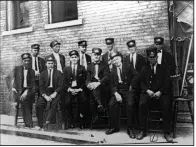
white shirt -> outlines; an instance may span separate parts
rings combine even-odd
[[[76,65],[72,64],[72,74],[74,74],[73,71],[74,71],[74,67],[75,65],[75,77],[77,74],[76,75],[77,71],[77,63]],[[77,86],[77,82],[75,78],[74,82],[73,80],[72,83],[71,87],[73,87]]]
[[[60,58],[59,54],[58,54],[54,52],[53,53],[53,54],[57,62],[57,70],[61,71],[63,74],[62,67],[60,62]]]
[[[154,70],[154,74],[156,74],[157,63],[153,66]]]
[[[161,52],[158,52],[157,56],[158,54],[158,60],[157,58],[158,64],[161,64],[162,58],[162,49],[160,50]]]
[[[119,67],[117,67],[117,73],[119,81],[119,83],[122,83],[121,75],[122,73],[122,65]],[[121,73],[120,71],[121,69]]]
[[[133,66],[135,70],[136,58],[136,54],[137,56],[136,51],[135,53],[131,54],[133,53],[130,53],[130,61],[133,61]]]
[[[95,78],[98,79],[99,79],[98,74],[98,69],[99,65],[97,64],[95,64]]]
[[[87,71],[87,63],[85,53],[80,52],[80,65],[82,65],[82,55],[84,60],[84,65],[83,65]]]
[[[27,74],[28,70],[26,69],[24,69],[23,75],[24,73],[24,78],[23,87],[27,87]]]
[[[53,86],[53,69],[51,69],[50,82],[50,83],[49,87],[52,88]],[[50,73],[50,72],[49,68],[48,71],[48,77]]]
[[[36,72],[40,73],[39,72],[39,66],[38,61],[38,57],[37,57],[32,56],[32,69]],[[36,58],[37,70],[37,72],[35,69],[35,58]]]

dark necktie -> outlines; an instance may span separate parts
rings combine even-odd
[[[37,67],[36,56],[35,59],[35,69],[37,72]]]
[[[74,64],[72,72],[73,76],[73,81],[77,80],[76,79],[76,69],[75,68],[76,66]]]
[[[50,86],[51,76],[51,69],[49,69],[49,77],[48,82],[48,86]]]

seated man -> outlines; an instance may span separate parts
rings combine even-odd
[[[130,138],[135,138],[134,126],[133,125],[134,121],[135,109],[136,95],[135,97],[137,85],[139,80],[139,73],[130,66],[125,66],[127,65],[126,63],[122,63],[122,58],[123,58],[121,54],[117,52],[115,52],[111,54],[111,58],[114,65],[111,72],[111,87],[112,95],[109,104],[109,109],[110,125],[111,125],[109,130],[105,132],[107,133],[105,134],[112,134],[119,131],[120,111],[120,104],[123,100],[127,109],[126,108],[127,124],[127,132]]]
[[[139,140],[143,139],[146,135],[147,127],[147,118],[149,106],[149,100],[153,98],[160,99],[160,103],[163,110],[163,116],[164,136],[167,142],[171,142],[173,141],[169,134],[171,127],[171,115],[172,111],[171,102],[171,98],[169,95],[170,84],[169,81],[169,75],[168,68],[167,68],[163,65],[157,64],[157,48],[155,47],[151,47],[146,51],[147,53],[148,60],[150,64],[147,65],[142,68],[141,73],[141,93],[139,105],[139,119],[141,128],[141,132],[138,134],[137,139]]]
[[[100,48],[94,48],[93,47],[92,52],[93,63],[89,64],[87,70],[87,82],[86,80],[87,88],[91,91],[90,96],[90,107],[92,115],[92,122],[95,123],[98,119],[98,114],[97,109],[99,112],[103,112],[104,111],[104,107],[103,106],[102,101],[105,98],[107,98],[107,93],[104,97],[104,98],[101,96],[101,92],[103,92],[103,89],[106,88],[106,84],[108,84],[109,80],[109,67],[101,62],[100,60],[102,51]]]
[[[64,114],[67,119],[65,123],[65,129],[70,127],[73,128],[74,126],[75,121],[73,120],[72,107],[72,101],[75,99],[78,103],[79,101],[79,108],[80,124],[80,128],[82,129],[87,126],[86,125],[87,103],[87,97],[85,92],[84,89],[86,87],[85,83],[86,77],[86,71],[84,66],[80,65],[79,66],[78,60],[79,62],[79,55],[78,51],[74,50],[73,50],[69,52],[69,54],[71,63],[70,66],[65,67],[63,71],[64,73],[64,80],[65,98],[65,104],[66,114]]]
[[[16,66],[13,70],[6,78],[6,80],[8,88],[11,92],[11,96],[12,100],[10,101],[14,101],[13,105],[16,106],[18,101],[20,104],[21,102],[22,111],[24,122],[26,127],[32,128],[33,127],[32,116],[32,106],[34,101],[35,95],[35,74],[34,70],[30,67],[31,61],[31,56],[29,53],[25,53],[21,55],[23,65],[19,66]]]
[[[60,98],[60,93],[63,87],[63,78],[62,73],[55,68],[54,67],[55,60],[53,56],[50,56],[52,55],[46,57],[46,65],[47,69],[42,72],[39,79],[40,83],[39,82],[41,97],[38,99],[36,107],[36,112],[38,120],[38,124],[41,130],[42,128],[47,130],[48,128],[48,124],[50,124],[55,123],[56,119],[56,114],[57,108]],[[45,110],[47,105],[49,106],[49,110],[47,115],[45,124],[43,126],[43,118],[44,108]]]

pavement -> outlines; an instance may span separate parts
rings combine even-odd
[[[48,141],[59,142],[59,146],[62,143],[64,143],[82,145],[176,145],[194,145],[193,129],[193,125],[189,123],[181,124],[177,124],[177,128],[176,137],[174,140],[174,143],[167,143],[164,138],[162,133],[148,133],[147,137],[146,137],[142,140],[130,139],[128,135],[127,136],[125,127],[120,130],[120,132],[112,134],[113,135],[106,135],[105,132],[108,128],[90,129],[84,129],[82,130],[78,128],[64,130],[50,129],[47,131],[40,131],[36,129],[36,127],[31,129],[25,128],[24,128],[22,124],[17,127],[14,126],[14,117],[12,116],[4,115],[0,115],[0,133],[3,134],[19,136],[24,137],[35,138],[44,140]],[[154,134],[154,138],[155,142],[151,142],[150,140],[153,136]],[[27,145],[34,145],[32,144],[28,142]]]

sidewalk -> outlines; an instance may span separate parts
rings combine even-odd
[[[150,142],[150,137],[153,133],[149,133],[147,137],[146,137],[142,140],[130,139],[126,133],[126,129],[121,129],[121,131],[117,133],[115,133],[111,135],[107,135],[105,134],[106,128],[104,129],[92,129],[94,130],[86,129],[82,130],[78,128],[71,129],[65,130],[57,130],[43,131],[39,131],[34,128],[30,129],[26,129],[22,127],[15,128],[14,123],[14,117],[12,116],[4,115],[0,115],[0,129],[1,133],[28,137],[42,139],[59,142],[63,142],[80,145],[134,145],[186,145],[193,145],[193,128],[192,124],[178,124],[177,132],[176,137],[174,140],[176,143],[166,143],[162,133],[156,133],[158,138],[157,142]]]

